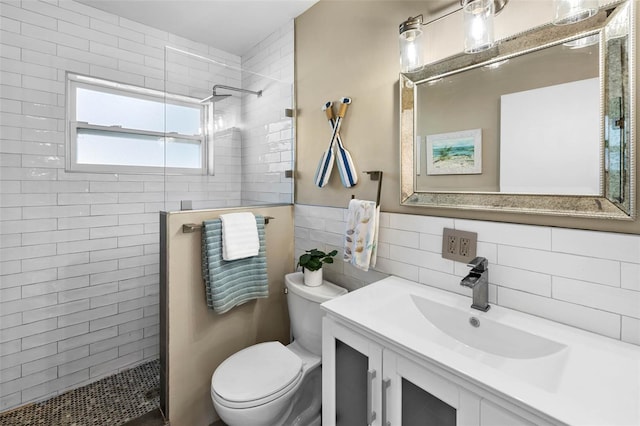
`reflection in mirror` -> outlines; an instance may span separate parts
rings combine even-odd
[[[513,58],[497,66],[483,66],[417,85],[417,138],[426,141],[424,155],[431,155],[434,149],[453,147],[450,141],[435,145],[428,140],[434,135],[446,135],[469,129],[482,129],[482,154],[483,170],[476,175],[449,174],[444,175],[436,171],[446,163],[454,166],[468,160],[474,149],[437,157],[435,164],[425,157],[426,172],[417,177],[416,186],[417,191],[441,190],[446,191],[480,191],[514,193],[564,194],[596,195],[600,194],[600,150],[599,101],[600,97],[599,74],[599,45],[575,49],[561,44]]]
[[[428,66],[418,72],[401,75],[401,128],[403,205],[434,205],[434,206],[627,219],[633,216],[633,129],[631,61],[632,7],[628,2],[602,11],[582,25],[559,27],[549,26],[541,27],[502,42],[490,54],[473,57],[459,55]]]
[[[630,14],[631,4],[624,4],[612,17],[605,30],[605,48],[607,53],[605,57],[605,67],[608,71],[605,83],[604,110],[605,108],[604,125],[605,160],[604,165],[606,176],[605,185],[607,198],[618,205],[627,212],[632,208],[631,203],[633,187],[629,186],[633,170],[632,131],[633,129],[631,103],[636,93],[630,89],[630,72],[628,62],[631,54],[629,50],[631,33]]]

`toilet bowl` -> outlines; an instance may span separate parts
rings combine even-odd
[[[301,272],[286,275],[285,280],[288,291],[287,297],[294,341],[286,346],[276,341],[256,344],[235,353],[218,366],[211,378],[211,396],[215,410],[223,421],[230,426],[320,426],[321,386],[321,325],[322,313],[319,307],[320,303],[346,293],[345,289],[325,281],[320,287],[304,287]]]

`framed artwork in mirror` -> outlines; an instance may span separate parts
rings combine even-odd
[[[427,143],[427,175],[434,175],[478,174],[482,173],[482,129],[474,129],[462,131],[431,135],[427,135],[426,139]]]

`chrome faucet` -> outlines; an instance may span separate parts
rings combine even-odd
[[[483,257],[475,257],[467,266],[472,268],[469,274],[461,280],[460,285],[471,288],[473,292],[473,302],[471,306],[472,308],[486,312],[490,309],[490,305],[488,303],[488,285],[489,281],[488,260]]]

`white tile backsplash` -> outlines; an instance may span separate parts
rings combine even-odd
[[[491,282],[499,286],[547,297],[551,297],[551,275],[535,272],[525,270],[502,265],[495,264],[491,266]]]
[[[601,232],[556,228],[552,228],[552,250],[554,251],[592,257],[640,264],[640,239],[635,235],[605,233]]]
[[[544,250],[549,250],[551,247],[551,228],[515,224],[455,219],[455,228],[461,230],[478,233],[478,241],[496,243],[502,246],[512,246]]]
[[[378,261],[375,270],[353,274],[351,265],[332,266],[327,278],[349,289],[356,289],[391,274],[470,297],[470,290],[459,286],[461,277],[467,273],[468,267],[462,263],[441,259],[442,230],[440,225],[478,233],[478,255],[488,257],[490,266],[490,301],[495,304],[542,317],[634,344],[640,344],[640,261],[636,254],[640,241],[640,236],[524,225],[387,213],[382,213]],[[334,247],[339,249],[338,259],[342,256],[342,244],[336,246],[336,235],[344,228],[346,209],[327,207],[295,205],[296,255],[305,249]],[[311,241],[308,237],[313,227],[316,239],[328,233],[331,229],[331,243],[325,240]],[[343,219],[330,223],[322,218],[338,216]]]
[[[640,292],[640,263],[629,263],[621,262],[621,287],[624,288]]]
[[[568,301],[582,305],[591,307],[609,312],[616,313],[640,319],[640,292],[636,291],[619,288],[611,288],[607,286],[559,277],[553,277],[552,284],[552,297],[556,299]]]
[[[530,294],[498,286],[498,305],[517,310],[590,331],[619,340],[621,336],[621,324],[620,315],[583,306],[579,304]]]
[[[415,232],[417,230],[422,233],[432,234],[441,236],[443,232],[443,228],[452,228],[454,225],[453,219],[436,217],[399,214],[394,214],[386,216],[389,218],[388,228]]]
[[[620,287],[620,263],[613,260],[589,257],[511,246],[499,246],[497,263],[521,269],[587,281],[616,287]]]
[[[389,228],[380,228],[379,237],[379,241],[385,243],[392,245],[401,246],[411,248],[420,248],[420,232],[400,230]]]
[[[636,344],[640,346],[640,322],[637,318],[633,318],[622,316],[622,340],[627,342]]]

